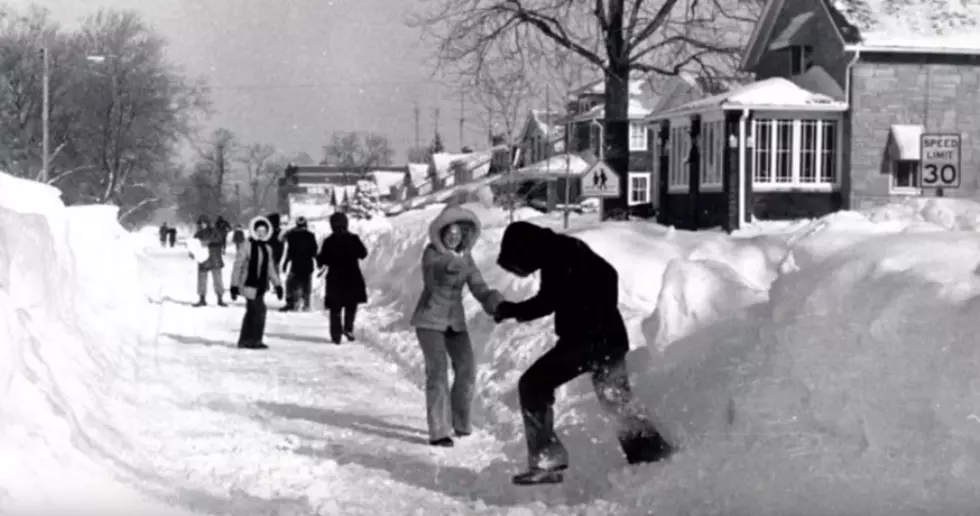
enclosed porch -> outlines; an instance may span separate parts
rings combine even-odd
[[[731,232],[754,219],[776,220],[819,216],[842,208],[841,179],[844,117],[848,108],[841,92],[817,93],[785,78],[770,78],[743,86],[728,92],[658,111],[648,118],[656,138],[654,146],[654,165],[661,173],[656,175],[660,180],[660,223],[686,229],[721,228]]]

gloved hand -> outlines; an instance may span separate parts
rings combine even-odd
[[[231,299],[234,301],[238,298],[239,294],[240,294],[239,289],[237,286],[232,286],[229,291]]]
[[[278,285],[274,287],[275,294],[278,300],[282,300],[284,296],[284,291],[282,286]]]
[[[516,316],[513,309],[515,305],[514,303],[507,301],[502,301],[497,306],[494,315],[494,322],[499,323],[508,319],[516,318]]]

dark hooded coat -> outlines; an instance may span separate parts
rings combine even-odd
[[[505,228],[497,264],[512,273],[532,273],[540,270],[540,288],[536,296],[522,302],[500,307],[504,315],[522,321],[528,321],[554,314],[554,328],[559,340],[556,347],[573,346],[593,359],[602,361],[621,358],[629,351],[628,335],[618,305],[618,274],[614,267],[596,253],[584,241],[520,220]]]
[[[281,219],[279,213],[271,213],[266,216],[266,218],[271,224],[270,236],[268,242],[268,244],[272,250],[275,263],[279,265],[283,259],[284,244],[282,236],[281,223]]]
[[[304,225],[292,229],[286,232],[284,237],[285,245],[285,256],[284,267],[288,266],[291,273],[296,275],[303,276],[312,274],[314,270],[314,263],[318,252],[316,236]]]
[[[316,258],[318,266],[327,268],[325,304],[326,308],[356,305],[367,302],[366,284],[360,268],[359,261],[367,257],[368,252],[358,235],[349,232],[347,216],[341,213],[335,213],[330,218],[332,234],[325,239]]]

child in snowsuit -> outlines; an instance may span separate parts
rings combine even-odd
[[[540,269],[540,288],[537,296],[519,303],[501,302],[497,308],[495,320],[515,319],[519,322],[531,321],[553,313],[557,343],[528,368],[519,380],[518,388],[529,458],[529,470],[512,478],[515,484],[559,483],[568,464],[568,453],[555,434],[553,409],[555,389],[584,373],[589,373],[600,403],[617,421],[619,442],[628,462],[632,464],[658,461],[669,455],[671,449],[632,396],[625,361],[629,346],[627,331],[618,307],[618,275],[615,269],[582,241],[526,222],[514,222],[507,227],[502,238],[498,264],[508,272],[525,277]]]
[[[317,238],[308,228],[306,217],[301,216],[296,219],[296,227],[286,232],[284,237],[285,245],[283,268],[287,270],[286,287],[286,304],[280,311],[287,311],[298,310],[302,301],[302,310],[310,310],[312,277],[315,268],[314,266],[318,250]]]
[[[198,264],[197,289],[199,300],[194,306],[199,307],[206,306],[207,279],[210,274],[212,280],[212,284],[217,300],[218,306],[227,306],[223,300],[224,287],[222,275],[224,264],[222,253],[225,238],[224,234],[210,223],[210,219],[205,215],[201,215],[198,220],[199,230],[192,236],[208,248],[208,257],[206,261]]]
[[[232,300],[236,300],[240,294],[246,299],[246,309],[242,322],[238,343],[238,348],[251,349],[268,349],[263,341],[267,310],[264,299],[270,283],[274,286],[276,297],[282,300],[283,292],[277,266],[273,259],[273,253],[268,243],[271,225],[265,217],[256,217],[250,224],[251,238],[239,248],[233,268],[230,293]]]
[[[353,332],[357,308],[358,305],[367,302],[366,284],[358,262],[367,257],[368,252],[359,236],[349,231],[349,221],[344,213],[336,212],[329,218],[332,234],[325,239],[316,258],[318,267],[327,267],[325,302],[325,308],[329,311],[331,340],[336,344],[340,344],[342,335],[352,342],[355,338]]]
[[[424,356],[426,379],[426,406],[430,445],[448,447],[454,446],[451,431],[459,438],[471,434],[470,413],[476,377],[475,357],[467,329],[462,299],[464,286],[468,286],[470,291],[488,314],[493,314],[502,298],[501,294],[487,286],[470,253],[481,232],[480,221],[474,213],[460,206],[449,206],[438,215],[429,228],[430,241],[422,255],[423,290],[410,323],[415,327]],[[448,372],[450,362],[453,370],[453,385],[449,387]]]

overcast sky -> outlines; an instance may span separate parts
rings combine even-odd
[[[101,7],[131,9],[141,12],[151,25],[170,41],[170,55],[192,75],[204,76],[212,88],[214,115],[209,124],[230,128],[244,142],[270,143],[286,153],[306,151],[316,159],[322,158],[322,146],[332,131],[376,131],[389,137],[397,153],[396,161],[403,162],[406,150],[416,141],[413,102],[419,102],[422,143],[431,141],[434,128],[434,109],[441,108],[440,127],[447,150],[459,150],[459,96],[429,79],[428,50],[422,46],[419,31],[403,24],[407,11],[420,3],[416,0],[34,0],[15,0],[12,5],[38,4],[50,9],[57,20],[70,26]],[[487,132],[475,114],[470,112],[463,145],[484,146]]]

